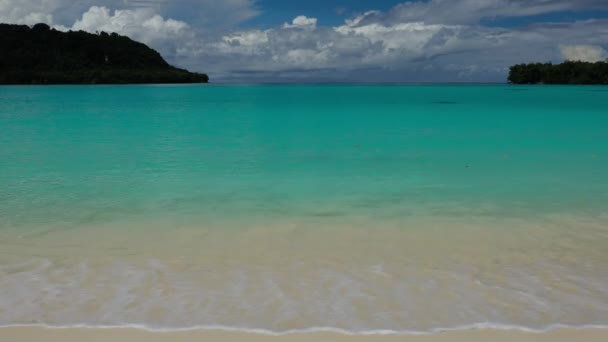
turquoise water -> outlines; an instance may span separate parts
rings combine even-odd
[[[425,331],[486,323],[542,328],[554,325],[608,324],[608,133],[608,91],[605,87],[438,86],[106,86],[0,87],[0,324],[103,325],[135,324],[162,327],[223,326],[283,330],[326,326],[356,331],[383,329]],[[453,294],[437,295],[445,285]]]
[[[217,220],[285,217],[311,217],[359,215],[377,217],[412,215],[540,215],[565,211],[584,214],[603,213],[608,202],[608,109],[605,89],[588,87],[431,86],[290,86],[210,87],[127,86],[123,87],[10,87],[0,88],[0,185],[0,214],[2,227],[27,227],[52,224],[71,225],[117,219],[135,220],[142,215],[175,215]]]

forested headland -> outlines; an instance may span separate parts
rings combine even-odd
[[[158,52],[143,44],[117,34],[102,32],[95,34],[79,31],[62,32],[51,28],[45,24],[38,24],[33,26],[0,24],[0,84],[97,84],[158,83],[206,83],[209,79],[206,74],[189,72],[169,65]]]

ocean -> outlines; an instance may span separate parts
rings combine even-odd
[[[333,330],[359,334],[391,332],[418,333],[485,327],[542,331],[558,327],[608,326],[608,88],[580,86],[440,85],[382,86],[157,86],[0,86],[0,326],[26,325],[112,327],[133,326],[162,330],[216,328],[277,333],[296,331]]]

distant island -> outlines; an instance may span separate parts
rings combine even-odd
[[[508,77],[509,83],[516,84],[563,84],[604,85],[608,84],[608,61],[595,63],[575,61],[567,61],[560,64],[544,63],[520,64],[512,66]]]
[[[134,83],[138,84],[149,83],[207,83],[209,79],[206,74],[194,73],[169,65],[158,52],[141,43],[134,41],[127,37],[113,33],[109,34],[104,32],[93,34],[82,31],[61,32],[41,23],[33,26],[0,24],[0,84],[125,84]]]

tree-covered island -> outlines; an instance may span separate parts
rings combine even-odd
[[[93,34],[82,31],[62,32],[51,28],[45,24],[38,24],[33,26],[0,24],[0,84],[92,84],[163,83],[207,83],[209,78],[206,74],[194,73],[169,65],[159,53],[145,45],[115,33],[105,33]]]
[[[567,61],[560,64],[544,63],[520,64],[512,66],[508,77],[509,83],[516,84],[565,84],[604,85],[608,84],[608,61],[595,63],[576,61]]]

